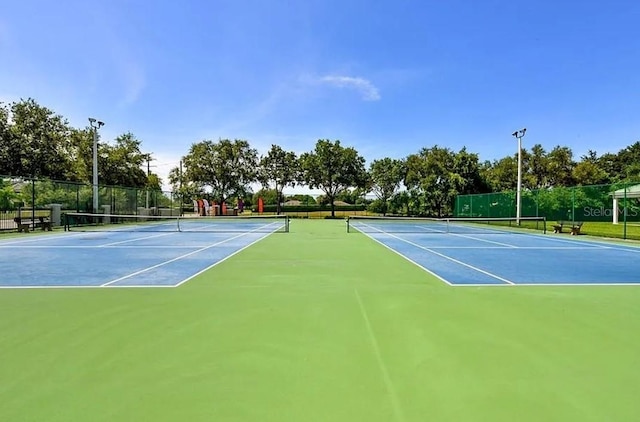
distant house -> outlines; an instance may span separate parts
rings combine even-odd
[[[302,205],[301,201],[297,200],[291,200],[284,202],[283,206],[298,206]]]

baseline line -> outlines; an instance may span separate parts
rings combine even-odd
[[[197,276],[219,264],[244,250],[265,238],[270,235],[276,232],[281,227],[277,227],[273,232],[268,233],[245,246],[222,258],[206,268],[192,275],[178,283],[173,286],[178,287]]]
[[[471,269],[486,275],[512,285],[516,283],[499,276],[471,265],[458,260],[418,244],[407,240],[389,233],[386,234],[399,240],[407,243],[441,257],[463,266]]]
[[[213,244],[207,246],[177,257],[138,271],[108,282],[101,285],[101,287],[105,287],[109,286],[114,283],[133,277],[140,274],[168,264],[179,260],[198,253],[219,245],[252,233],[254,232],[246,232],[248,233],[243,233]]]
[[[441,257],[486,275],[511,285],[517,284],[516,283],[494,274],[458,260],[418,244],[402,238],[393,234],[384,232],[385,231],[379,231],[379,233],[390,236],[399,240],[403,242],[407,243]],[[374,227],[368,226],[373,229],[378,230]]]
[[[101,287],[115,287],[110,285],[115,283],[151,270],[200,252],[249,234],[256,233],[256,229],[254,231],[242,233],[238,235],[210,245],[201,248],[194,251],[172,259],[155,265],[136,272],[101,285]],[[210,266],[177,284],[172,285],[169,287],[177,287],[199,274],[214,266],[250,246],[269,235],[277,231],[281,227],[277,226],[272,232],[268,233],[251,243],[237,250],[216,262]],[[263,226],[259,229],[262,230]]]
[[[359,231],[370,239],[374,241],[413,264],[450,286],[454,286],[455,285],[444,278],[427,268],[413,260],[408,257],[397,250],[389,246],[372,236],[368,233],[363,231]]]

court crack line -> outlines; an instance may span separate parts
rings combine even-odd
[[[365,323],[366,328],[374,353],[377,362],[383,378],[393,409],[395,420],[401,422],[405,420],[402,409],[401,407],[387,368],[383,360],[378,342],[372,328],[371,323],[357,288],[354,288],[355,295],[357,300],[362,317]]]

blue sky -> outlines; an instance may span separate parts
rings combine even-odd
[[[69,0],[61,2],[27,0],[4,3],[0,15],[0,102],[30,97],[68,118],[72,126],[85,126],[89,115],[107,122],[101,133],[105,141],[130,130],[142,141],[143,151],[155,153],[154,171],[164,177],[193,143],[206,139],[246,139],[263,154],[274,143],[298,153],[312,150],[317,139],[331,139],[356,148],[369,161],[387,156],[399,158],[434,145],[477,152],[482,160],[494,160],[517,152],[513,131],[527,126],[524,148],[540,142],[548,151],[557,145],[572,147],[576,159],[591,149],[599,153],[616,152],[640,139],[640,1],[461,0],[385,1],[185,0],[181,1]]]

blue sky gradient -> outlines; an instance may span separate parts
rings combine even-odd
[[[625,0],[596,1],[502,0],[395,1],[333,0],[281,1],[277,0],[91,1],[68,0],[63,2],[27,0],[3,3],[0,19],[0,102],[30,97],[68,118],[72,126],[85,127],[89,115],[103,120],[102,139],[108,141],[129,130],[142,140],[143,151],[155,153],[154,171],[164,177],[196,141],[221,138],[246,139],[263,154],[274,143],[298,153],[312,150],[317,139],[328,138],[356,148],[369,161],[387,156],[397,159],[434,145],[477,152],[482,160],[492,160],[515,154],[517,143],[510,133],[527,126],[523,147],[539,143],[549,150],[558,145],[572,147],[575,160],[588,151],[616,152],[640,139],[640,2]]]

